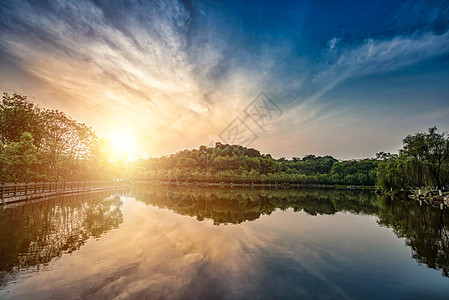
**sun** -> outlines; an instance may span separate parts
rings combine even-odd
[[[130,132],[120,131],[114,131],[109,135],[109,139],[114,152],[118,154],[130,154],[130,153],[133,149],[134,144],[134,140],[132,135]]]

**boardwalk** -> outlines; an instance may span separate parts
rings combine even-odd
[[[0,186],[0,204],[5,204],[20,201],[58,195],[83,193],[88,192],[124,188],[129,186],[128,182],[123,181],[90,181],[68,182],[36,182],[30,183],[2,183]]]

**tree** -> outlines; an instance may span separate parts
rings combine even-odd
[[[392,155],[389,159],[381,161],[378,166],[377,173],[377,183],[378,187],[382,190],[399,189],[404,187],[404,181],[406,177],[405,165],[402,159],[397,155]]]
[[[376,153],[376,159],[379,160],[384,160],[388,159],[393,155],[389,152],[385,152],[381,151],[381,152]]]
[[[5,147],[0,159],[1,163],[1,172],[0,177],[2,181],[22,182],[27,182],[39,180],[38,166],[39,160],[39,152],[33,143],[34,139],[30,133],[24,132],[18,142],[9,142]]]
[[[89,127],[74,120],[60,111],[41,108],[32,103],[27,97],[15,93],[11,95],[4,93],[0,107],[0,153],[1,181],[14,181],[42,180],[78,180],[120,177],[119,173],[123,170],[125,158],[114,155],[108,149],[106,143],[100,143],[94,131]]]
[[[15,93],[12,96],[4,92],[0,106],[0,142],[3,146],[10,142],[19,142],[24,132],[29,132],[33,137],[33,142],[38,149],[40,148],[41,141],[44,134],[43,131],[41,114],[42,110],[36,106],[26,97]]]
[[[408,157],[416,159],[421,165],[420,167],[414,166],[421,172],[426,172],[429,179],[429,183],[438,187],[442,187],[443,185],[448,183],[449,178],[443,176],[446,172],[449,162],[449,137],[444,133],[439,133],[437,127],[431,127],[427,133],[417,133],[414,135],[407,136],[403,141],[404,145],[402,150],[400,151],[400,155],[404,157]]]

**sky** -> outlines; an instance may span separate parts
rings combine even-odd
[[[340,159],[374,157],[377,151],[397,152],[406,136],[436,126],[442,131],[449,131],[449,1],[274,1],[181,1],[171,0],[149,1],[73,1],[1,0],[0,5],[0,91],[26,95],[42,107],[61,110],[76,120],[91,126],[98,135],[122,143],[130,159],[165,155],[217,142],[238,143],[278,157],[303,156],[307,154],[330,155]]]

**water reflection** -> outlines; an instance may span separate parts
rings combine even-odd
[[[449,216],[448,212],[444,210],[440,210],[427,206],[421,206],[414,202],[406,202],[395,200],[391,201],[391,199],[386,197],[379,200],[380,205],[379,214],[379,224],[393,228],[395,235],[406,239],[406,244],[412,248],[412,257],[420,264],[424,264],[433,269],[441,270],[443,276],[449,277]]]
[[[162,208],[168,208],[179,214],[195,217],[200,221],[211,219],[215,225],[226,224],[239,224],[243,222],[256,220],[263,215],[269,215],[277,209],[284,210],[291,208],[294,212],[303,211],[313,216],[320,215],[331,215],[337,212],[347,212],[358,214],[378,215],[380,225],[392,228],[397,237],[406,239],[406,244],[412,248],[412,256],[418,263],[426,265],[430,268],[441,270],[443,276],[449,277],[449,214],[445,211],[426,206],[420,206],[416,202],[397,199],[392,201],[386,197],[380,197],[370,192],[323,189],[257,189],[253,190],[245,189],[203,189],[182,187],[137,186],[132,191],[133,195],[141,202]]]
[[[45,264],[65,253],[70,253],[78,249],[91,237],[97,238],[107,231],[118,227],[123,221],[121,210],[122,202],[119,196],[109,193],[96,193],[58,198],[30,203],[22,203],[0,208],[0,286],[14,278],[16,273],[33,267],[39,269]]]
[[[285,210],[291,208],[295,211],[304,211],[311,215],[325,214],[330,215],[340,211],[345,211],[353,213],[376,214],[377,210],[377,195],[360,191],[346,191],[323,189],[254,189],[224,189],[214,188],[204,189],[180,187],[139,186],[134,188],[132,192],[136,199],[144,203],[163,208],[168,208],[179,214],[196,217],[200,221],[207,219],[212,219],[215,225],[224,224],[239,224],[243,222],[256,220],[262,215],[269,215],[277,209]]]
[[[412,202],[391,201],[367,192],[314,189],[291,190],[190,188],[185,187],[136,186],[121,197],[66,198],[29,204],[13,208],[0,209],[0,242],[2,277],[3,283],[11,279],[15,272],[54,261],[47,270],[6,285],[0,292],[0,298],[31,298],[37,294],[42,298],[78,298],[89,299],[118,298],[218,299],[257,298],[386,298],[449,296],[448,280],[435,271],[419,267],[415,260],[431,268],[441,270],[446,277],[449,264],[447,231],[449,223],[447,213]],[[414,259],[410,259],[410,248]],[[108,231],[119,226],[118,230]]]

